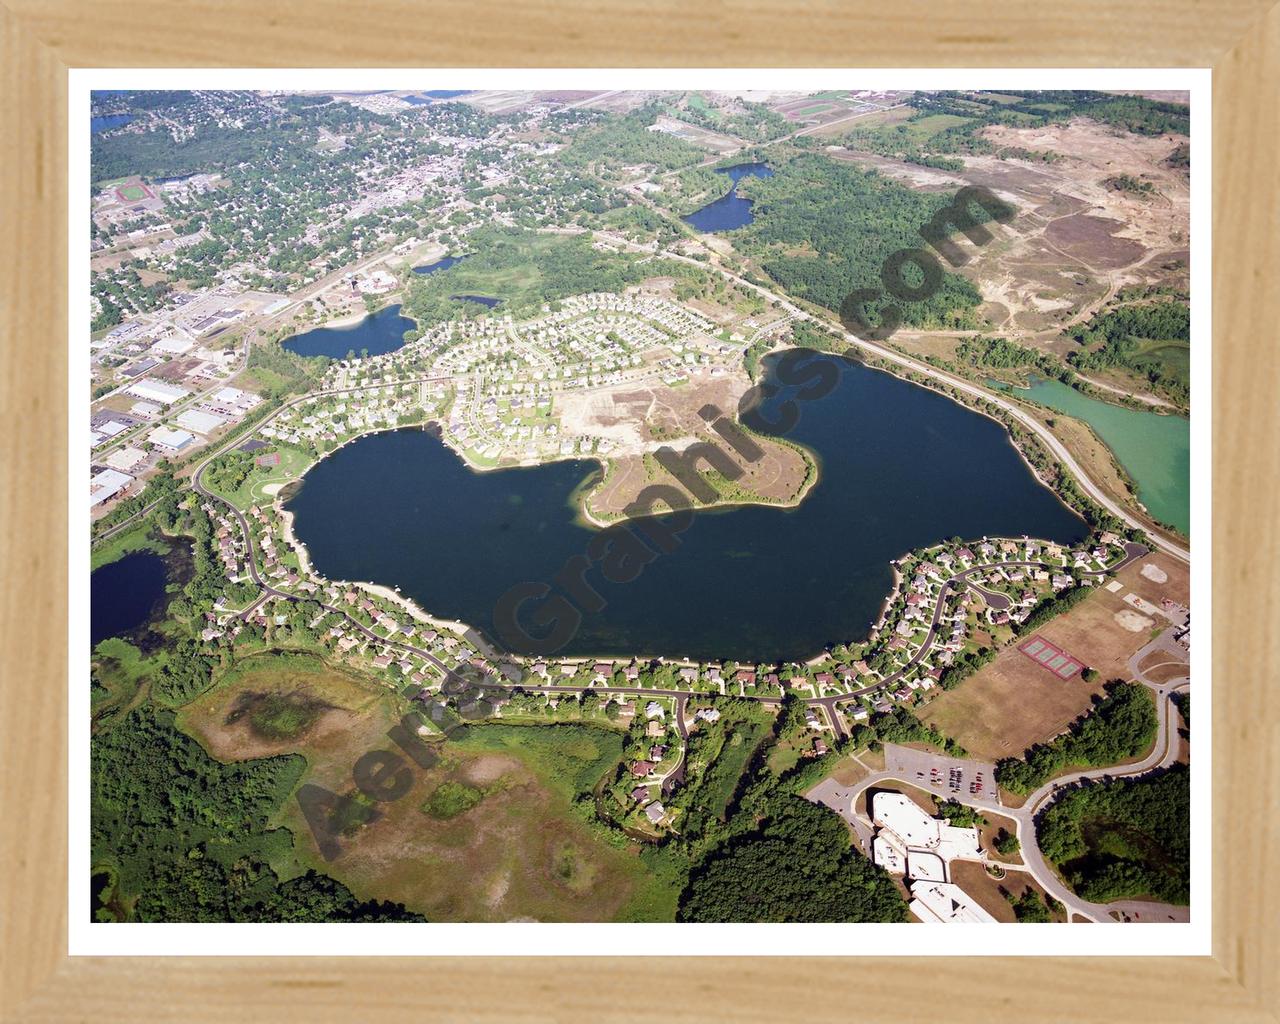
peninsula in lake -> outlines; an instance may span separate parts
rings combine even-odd
[[[90,907],[93,922],[1072,922],[1187,922],[1190,912],[1191,417],[1190,120],[1187,98],[1064,90],[270,91],[101,92],[91,106],[91,595],[89,708],[91,727]]]

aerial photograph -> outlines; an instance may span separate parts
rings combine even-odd
[[[1184,923],[1191,921],[1191,96],[1169,91],[861,89],[681,90],[671,89],[110,90],[91,93],[86,237],[89,272],[72,403],[89,410],[89,682],[89,833],[89,922]]]

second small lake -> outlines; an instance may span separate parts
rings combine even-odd
[[[445,256],[433,263],[412,267],[413,273],[421,275],[429,275],[456,265],[464,259],[464,256]]]
[[[374,356],[397,350],[404,345],[404,333],[416,326],[413,320],[400,315],[401,305],[395,304],[369,315],[356,324],[343,327],[320,327],[285,340],[281,346],[287,350],[306,357],[324,356],[335,359],[345,359],[349,354]]]
[[[90,579],[90,638],[92,647],[105,639],[130,633],[146,623],[165,599],[168,574],[165,559],[154,551],[144,550],[131,553],[92,572]]]
[[[1190,536],[1190,422],[1186,417],[1148,412],[1094,399],[1057,380],[1035,379],[1030,387],[1010,389],[1014,393],[1086,422],[1112,451],[1136,485],[1138,498],[1154,518]]]
[[[450,295],[450,299],[475,303],[483,305],[489,308],[495,307],[501,303],[501,298],[486,296],[467,294]]]
[[[742,164],[718,170],[717,173],[726,175],[732,183],[729,191],[722,197],[683,218],[686,223],[702,232],[723,232],[743,227],[753,222],[752,201],[739,195],[737,185],[743,177],[769,178],[773,176],[773,170],[765,163],[755,162]]]
[[[129,114],[109,114],[107,115],[92,116],[90,126],[91,134],[95,134],[115,128],[121,127],[130,123],[135,119]]]

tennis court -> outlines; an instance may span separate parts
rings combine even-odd
[[[1082,663],[1077,659],[1040,636],[1036,635],[1026,640],[1017,647],[1021,652],[1061,679],[1070,679],[1082,670]]]

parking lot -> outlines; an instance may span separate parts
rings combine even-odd
[[[908,783],[912,783],[942,799],[975,797],[998,802],[998,790],[995,781],[993,764],[969,759],[958,759],[935,753],[886,743],[884,749],[886,769]]]

